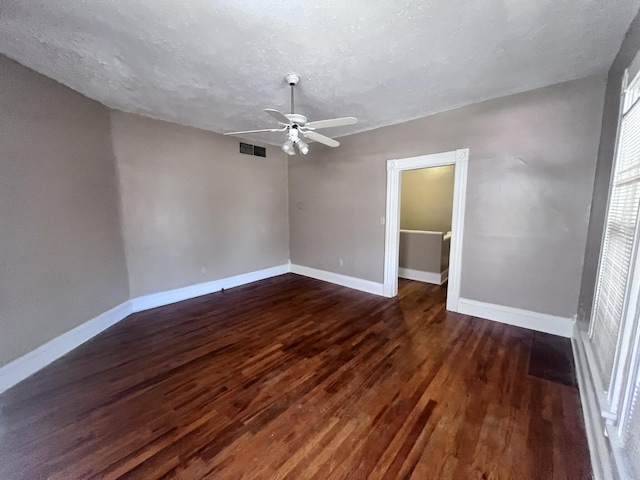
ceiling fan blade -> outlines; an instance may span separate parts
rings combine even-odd
[[[313,131],[302,131],[303,135],[308,138],[313,140],[331,147],[337,147],[341,144],[335,140]]]
[[[277,129],[273,128],[269,129],[259,129],[255,130],[243,131],[224,133],[224,135],[236,135],[253,133],[274,132],[280,132],[286,130],[286,126],[285,128],[281,128]]]
[[[278,121],[287,125],[291,123],[290,121],[285,115],[278,111],[273,109],[265,109],[265,112],[270,115]]]
[[[357,123],[357,118],[353,117],[343,117],[339,118],[323,120],[310,122],[306,124],[306,127],[313,129],[327,128],[331,127],[335,127],[349,125]]]

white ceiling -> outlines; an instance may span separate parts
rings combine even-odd
[[[274,121],[261,111],[268,107],[288,111],[289,92],[283,78],[288,71],[300,73],[296,110],[313,120],[350,115],[358,117],[360,124],[325,133],[336,136],[400,122],[483,100],[607,71],[638,8],[640,0],[430,0],[325,0],[312,2],[305,0],[96,0],[0,0],[0,51],[21,63],[111,107],[218,132],[274,126]]]

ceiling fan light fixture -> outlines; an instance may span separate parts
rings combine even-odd
[[[295,151],[293,142],[291,139],[287,139],[281,147],[283,151],[289,155],[295,155]]]
[[[308,154],[309,150],[309,147],[307,143],[301,140],[298,140],[297,145],[299,152],[304,155]]]

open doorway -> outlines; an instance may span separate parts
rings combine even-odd
[[[384,296],[392,297],[397,296],[400,253],[400,220],[401,176],[404,171],[415,170],[433,167],[450,166],[454,168],[452,217],[450,235],[446,231],[441,237],[448,236],[447,240],[450,244],[449,264],[447,274],[448,278],[447,291],[447,310],[458,311],[458,302],[460,291],[461,254],[462,246],[466,183],[469,149],[461,149],[455,151],[423,156],[392,160],[387,161],[387,193],[384,277]]]
[[[446,165],[401,171],[400,197],[399,277],[420,282],[442,285],[447,281],[448,275],[453,203],[455,165]]]

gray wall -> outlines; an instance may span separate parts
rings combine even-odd
[[[587,326],[591,315],[600,251],[608,198],[610,179],[614,157],[620,102],[620,97],[624,71],[630,64],[640,48],[640,15],[638,15],[631,24],[619,51],[609,71],[606,89],[606,95],[602,123],[600,142],[589,225],[578,311],[578,319],[583,329]]]
[[[124,249],[120,228],[116,174],[109,133],[109,113],[106,107],[0,55],[0,362],[1,366],[63,333],[127,300],[129,295]]]
[[[405,229],[447,232],[451,230],[453,199],[454,175],[454,166],[442,166],[402,172],[401,187],[401,205],[400,228]]]
[[[414,231],[401,231],[399,241],[399,267],[404,268],[435,273],[441,273],[443,262],[443,234],[418,232]]]
[[[124,235],[132,298],[148,294],[241,274],[287,263],[289,259],[288,233],[287,166],[285,155],[278,147],[267,147],[267,158],[239,154],[238,139],[113,110],[111,117],[113,144],[120,176]]]
[[[576,314],[604,99],[605,78],[598,76],[565,83],[485,102],[401,124],[343,138],[341,148],[332,149],[314,144],[308,157],[295,156],[289,159],[290,219],[291,258],[294,263],[378,282],[383,282],[384,228],[380,220],[385,216],[386,160],[454,150],[470,147],[461,293],[465,298],[566,317]]]

